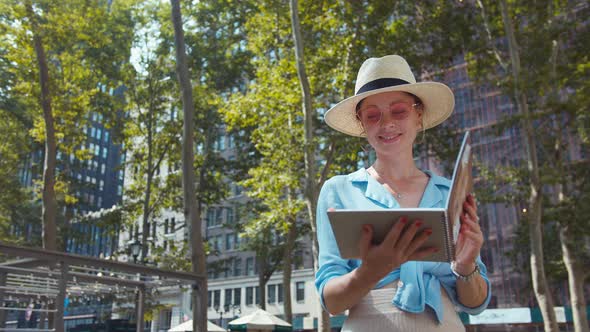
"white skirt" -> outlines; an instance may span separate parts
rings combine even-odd
[[[391,303],[396,293],[396,289],[397,281],[384,288],[373,290],[369,293],[356,305],[350,309],[348,317],[340,331],[347,332],[408,331],[429,331],[464,332],[465,328],[445,290],[441,287],[441,295],[444,308],[443,319],[445,320],[439,325],[433,310],[426,305],[425,312],[419,313],[412,313],[404,311]]]

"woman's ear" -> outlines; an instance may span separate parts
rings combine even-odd
[[[417,112],[417,125],[418,129],[423,129],[423,110],[422,112],[421,110]]]

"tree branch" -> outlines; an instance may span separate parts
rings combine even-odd
[[[336,142],[333,138],[328,149],[328,152],[326,157],[326,161],[323,168],[321,172],[320,178],[319,178],[317,183],[317,187],[321,187],[325,181],[327,177],[329,169],[333,160],[335,150]]]
[[[508,70],[508,66],[502,58],[498,49],[494,44],[490,28],[489,27],[488,20],[482,0],[477,0],[476,3],[479,8],[480,8],[481,14],[483,20],[484,28],[486,32],[487,41],[494,54],[495,57],[499,64],[505,72]]]

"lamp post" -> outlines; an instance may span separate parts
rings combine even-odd
[[[143,332],[143,328],[144,320],[143,321],[144,313],[144,307],[143,309],[144,301],[144,289],[139,287],[136,293],[135,305],[136,315],[136,332]],[[129,244],[129,250],[133,258],[134,264],[137,264],[137,258],[141,251],[142,247],[140,242],[136,238],[135,241]],[[138,275],[138,279],[140,279],[139,274]]]
[[[229,311],[229,307],[228,306],[224,306],[222,309],[219,305],[215,305],[214,308],[215,311],[220,315],[219,322],[219,326],[223,327],[223,314],[228,312]]]
[[[136,239],[135,241],[130,244],[129,245],[129,249],[133,258],[134,263],[136,264],[137,262],[137,257],[139,256],[141,249],[141,243]]]

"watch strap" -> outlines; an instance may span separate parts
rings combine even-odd
[[[465,281],[470,281],[476,274],[480,274],[480,270],[479,266],[476,261],[475,265],[475,269],[467,275],[463,275],[457,272],[455,266],[456,268],[456,262],[454,261],[452,262],[451,263],[451,270],[453,274],[457,277],[457,279]]]

